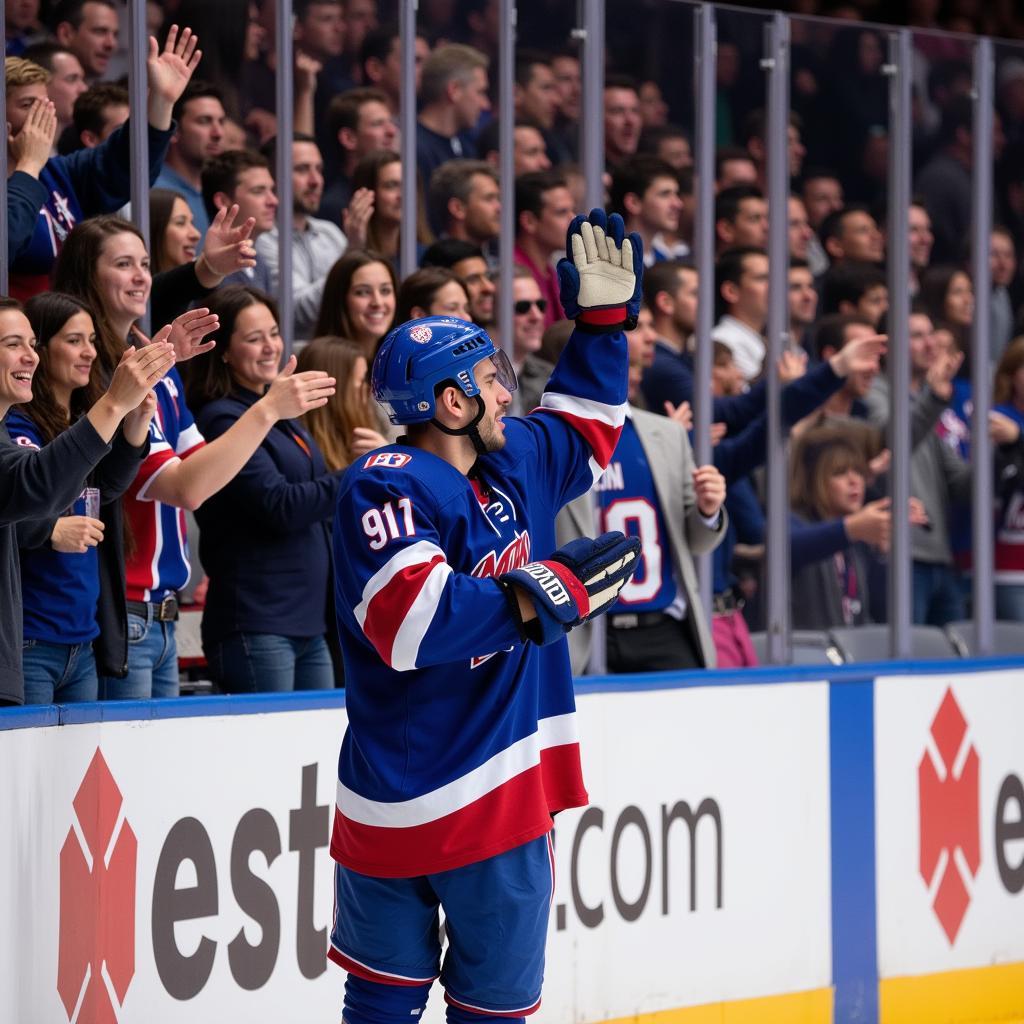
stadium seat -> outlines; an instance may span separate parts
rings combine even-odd
[[[1017,655],[1024,654],[1024,623],[1012,621],[994,621],[993,626],[993,655]],[[977,653],[976,630],[973,620],[965,620],[947,624],[945,628],[946,635],[962,657],[971,657]]]
[[[843,660],[842,655],[831,641],[827,633],[807,630],[793,630],[791,638],[791,665],[817,665],[842,664]],[[767,635],[764,631],[751,634],[751,640],[756,654],[760,663],[767,664]]]
[[[834,628],[829,631],[830,638],[842,655],[844,662],[867,662],[889,660],[889,627],[885,624],[874,624],[866,626]],[[911,629],[911,657],[920,660],[943,660],[959,657],[960,653],[943,631],[936,627],[913,625]]]

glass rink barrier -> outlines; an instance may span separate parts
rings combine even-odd
[[[596,678],[577,685],[577,719],[590,806],[557,814],[554,827],[556,886],[548,932],[545,986],[537,1024],[620,1022],[934,1022],[1016,1020],[1024,1014],[1024,931],[1020,927],[1024,761],[1017,724],[1024,718],[1023,658]],[[335,807],[337,748],[347,720],[342,692],[69,706],[7,711],[0,717],[0,762],[9,793],[0,810],[0,880],[6,925],[0,933],[0,1014],[5,1021],[51,1022],[120,1020],[124,1024],[246,1019],[258,1023],[338,1020],[345,974],[325,959],[332,912],[332,865],[327,846]],[[442,1022],[443,1001],[436,985],[423,1020]]]

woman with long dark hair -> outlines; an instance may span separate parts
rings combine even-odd
[[[98,680],[92,645],[100,635],[98,608],[101,570],[124,581],[120,496],[129,488],[148,450],[149,424],[156,407],[156,397],[150,392],[143,403],[125,418],[111,450],[90,475],[82,493],[66,513],[54,521],[36,520],[19,526],[24,634],[23,662],[26,704],[96,700]],[[76,298],[58,293],[44,293],[28,301],[25,311],[34,332],[39,363],[33,379],[32,400],[11,412],[5,424],[12,439],[22,446],[41,449],[55,440],[96,403],[102,393],[94,366],[96,354],[92,312]],[[123,628],[103,641],[125,653],[126,633]],[[124,597],[113,620],[124,623]]]
[[[290,374],[285,374],[223,435],[207,445],[184,399],[184,384],[176,368],[159,382],[150,451],[124,501],[132,547],[127,560],[128,659],[124,665],[101,666],[101,696],[129,698],[177,695],[179,686],[174,627],[177,616],[177,591],[186,585],[190,571],[183,509],[195,509],[236,475],[279,419],[290,419],[326,402],[335,383],[322,373]],[[114,216],[84,221],[69,234],[57,263],[56,279],[88,303],[95,316],[99,370],[105,371],[131,343],[146,343],[136,323],[145,313],[152,283],[149,254],[135,227]],[[204,307],[182,315],[154,336],[174,342],[179,362],[214,347],[201,341],[218,322]]]
[[[395,271],[390,261],[378,253],[368,250],[350,249],[336,262],[327,275],[319,317],[314,336],[335,336],[346,337],[360,344],[368,360],[372,362],[378,343],[393,327],[398,283]]]
[[[195,227],[191,211],[184,197],[178,192],[171,189],[154,188],[150,192],[150,235],[153,258],[153,272],[157,274],[188,263],[196,258],[197,247],[202,238],[200,231]]]
[[[313,437],[297,419],[279,419],[234,479],[196,511],[200,531],[200,558],[210,579],[202,623],[203,646],[213,678],[225,692],[332,688],[335,681],[327,640],[331,554],[329,529],[341,473],[329,471]],[[211,440],[225,435],[278,378],[283,350],[276,305],[268,295],[246,286],[228,286],[211,297],[211,308],[220,322],[212,337],[217,347],[196,366],[187,394],[203,434]]]

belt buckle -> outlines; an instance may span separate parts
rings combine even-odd
[[[639,616],[636,614],[619,614],[610,617],[610,623],[613,629],[633,629],[638,627],[639,623]]]
[[[166,595],[159,605],[158,620],[164,622],[172,622],[176,620],[178,613],[178,604],[176,596],[172,595]]]

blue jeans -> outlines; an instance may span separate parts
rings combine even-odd
[[[950,622],[962,620],[967,616],[964,595],[959,583],[959,572],[951,565],[913,561],[912,565],[913,613],[913,623],[942,626]]]
[[[69,645],[53,643],[33,639],[25,641],[22,654],[25,695],[25,704],[43,704],[94,701],[98,699],[98,680],[94,656],[90,642]]]
[[[331,689],[335,685],[331,657],[324,637],[296,638],[271,634],[239,633],[220,640],[203,644],[212,677],[223,692],[242,693],[324,689]]]
[[[180,682],[175,639],[175,623],[154,620],[152,606],[145,617],[129,612],[127,616],[128,650],[128,676],[123,679],[104,677],[101,681],[101,699],[141,699],[178,697],[180,688]]]

